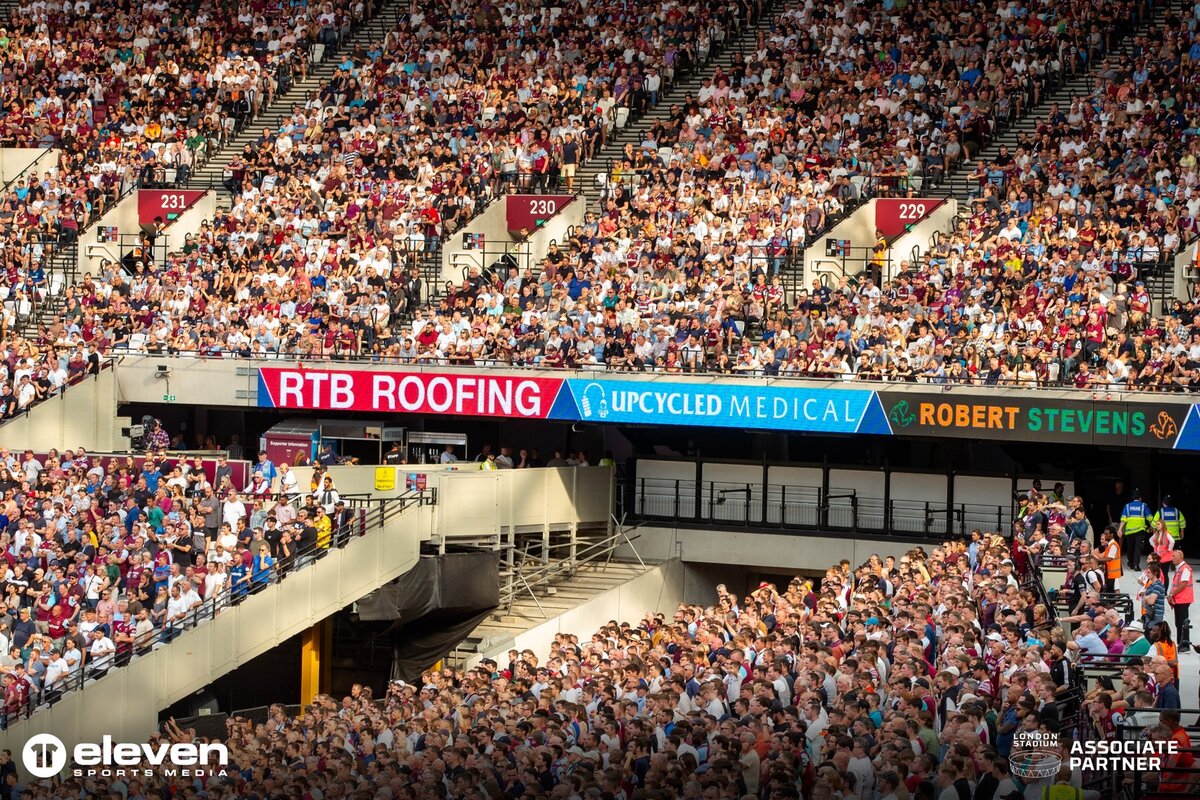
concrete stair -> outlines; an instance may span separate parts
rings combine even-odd
[[[710,77],[719,69],[727,71],[744,49],[754,46],[759,33],[769,31],[774,19],[772,11],[777,4],[769,4],[768,8],[755,22],[728,36],[719,49],[715,47],[707,62],[693,73],[676,81],[667,92],[660,95],[658,104],[636,119],[631,119],[625,127],[614,131],[603,148],[590,160],[577,170],[576,188],[583,193],[589,208],[599,208],[603,187],[597,180],[598,176],[607,175],[610,169],[610,160],[620,155],[626,143],[639,143],[645,133],[657,123],[669,118],[671,106],[687,96],[696,94],[706,78]]]
[[[446,659],[446,665],[458,669],[466,665],[473,656],[510,647],[515,637],[562,614],[580,607],[603,594],[653,569],[657,565],[613,561],[609,562],[597,561],[579,567],[572,576],[545,587],[535,588],[537,600],[522,588],[509,611],[498,609],[465,638]],[[590,635],[593,631],[572,631],[581,635]]]
[[[307,77],[292,84],[287,92],[276,97],[274,101],[262,109],[258,117],[248,124],[190,176],[187,187],[193,189],[218,189],[218,207],[227,208],[232,204],[222,185],[224,171],[235,155],[260,135],[263,128],[278,127],[279,121],[291,112],[294,106],[303,104],[333,76],[340,60],[337,56],[358,46],[382,41],[385,35],[395,27],[396,21],[409,9],[407,4],[393,0],[385,2],[376,15],[352,31],[344,40],[336,54],[327,49],[321,63],[310,66]]]
[[[78,240],[65,240],[47,245],[47,254],[42,265],[46,275],[47,291],[45,298],[32,309],[30,314],[18,317],[18,332],[25,338],[33,339],[37,337],[39,325],[52,323],[65,307],[64,291],[71,285],[77,273],[78,263]]]
[[[1131,62],[1134,39],[1147,34],[1162,21],[1168,11],[1178,13],[1186,7],[1178,0],[1172,0],[1147,17],[1142,25],[1127,28],[1106,57],[1095,67],[1081,72],[1054,89],[1047,91],[1037,105],[1029,107],[1023,115],[1002,131],[969,162],[973,165],[978,159],[988,163],[997,155],[1001,146],[1007,146],[1010,153],[1014,153],[1020,134],[1032,134],[1040,121],[1054,104],[1066,111],[1075,99],[1088,97],[1094,92],[1096,71],[1106,62],[1120,69],[1127,69]],[[969,210],[969,192],[973,187],[969,177],[975,169],[963,162],[956,170],[923,194],[936,197],[955,197]],[[1168,306],[1173,292],[1173,267],[1169,266],[1165,269],[1146,277],[1147,289],[1155,300],[1162,298],[1163,307]]]

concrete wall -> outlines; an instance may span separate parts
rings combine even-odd
[[[464,267],[477,266],[481,269],[497,259],[503,250],[510,246],[515,240],[508,230],[505,196],[501,196],[465,227],[451,236],[443,245],[441,283],[449,281],[457,285],[462,282]],[[537,264],[545,254],[551,241],[565,242],[567,229],[583,222],[586,202],[580,194],[565,206],[527,239],[523,247],[522,263],[527,259],[532,264]],[[462,245],[464,234],[483,234],[485,251],[465,249]]]
[[[17,751],[30,736],[50,731],[68,744],[99,741],[106,733],[118,741],[143,742],[157,727],[158,711],[211,683],[214,679],[240,666],[411,569],[418,561],[421,541],[427,538],[431,507],[414,506],[390,522],[387,529],[352,540],[345,548],[330,551],[323,559],[188,631],[169,645],[139,658],[78,691],[67,694],[58,704],[10,727],[0,735],[0,746]]]
[[[56,169],[59,163],[60,151],[54,148],[0,148],[0,184],[6,185],[19,177],[37,161],[41,158],[38,168],[39,173],[49,169]]]
[[[0,426],[0,445],[12,449],[31,448],[40,453],[51,447],[62,449],[82,446],[94,452],[118,451],[128,448],[128,441],[120,438],[120,427],[129,422],[116,416],[116,377],[113,369],[106,369],[78,384],[68,387],[65,392],[34,406],[28,413],[12,419]]]
[[[505,641],[490,642],[484,652],[468,660],[467,667],[472,668],[483,657],[501,658],[510,649],[530,649],[541,658],[546,655],[556,633],[567,632],[587,637],[611,620],[624,621],[636,625],[647,612],[663,612],[669,616],[684,598],[684,570],[680,561],[672,559],[656,565],[637,577],[595,597],[582,605],[552,618]]]
[[[907,261],[914,265],[930,248],[931,240],[936,232],[948,232],[951,228],[951,220],[958,214],[958,200],[949,197],[925,219],[913,226],[911,230],[903,234],[893,241],[891,249],[890,269],[884,280],[889,280],[901,271],[901,261]]]
[[[841,258],[830,258],[825,255],[825,239],[849,240],[853,248],[869,248],[875,244],[875,198],[866,202],[847,218],[808,244],[804,256],[804,287],[808,287],[813,279],[827,275],[831,285],[835,285],[842,274],[853,275],[862,269],[861,261],[863,250],[853,249],[852,257],[847,259],[845,269]]]
[[[360,467],[332,467],[330,472],[340,493],[393,497],[405,491],[407,473],[424,473],[429,488],[436,488],[441,499],[433,512],[432,533],[435,542],[450,544],[458,537],[473,539],[511,532],[541,532],[546,525],[555,530],[567,530],[574,526],[607,526],[613,505],[613,469],[605,467],[481,471],[477,469],[459,471],[434,467]],[[395,489],[384,491],[375,489],[376,469],[394,470]],[[309,473],[302,467],[299,476],[305,482]]]
[[[470,263],[483,267],[483,254],[479,251],[466,249],[462,246],[464,234],[482,234],[485,248],[489,251],[506,248],[514,241],[506,228],[506,205],[503,195],[492,202],[483,212],[472,219],[468,225],[456,232],[443,243],[442,256],[441,285],[448,281],[458,285],[462,280],[462,269]]]
[[[1196,271],[1197,255],[1200,251],[1200,242],[1183,247],[1174,259],[1172,295],[1176,298],[1186,301],[1191,297],[1189,282],[1197,279]],[[1165,314],[1170,307],[1169,301],[1159,313]]]
[[[166,253],[181,251],[184,244],[186,235],[198,233],[203,222],[212,220],[216,211],[217,192],[207,191],[203,196],[166,226],[160,234],[160,238],[166,237]]]
[[[646,525],[630,531],[634,547],[643,560],[652,561],[679,558],[682,562],[760,568],[767,571],[821,572],[844,557],[854,565],[862,563],[873,553],[899,556],[910,549],[923,545],[922,541],[903,538],[873,538],[844,536],[830,537],[807,535],[698,530]],[[630,545],[623,545],[616,550],[617,558],[628,559],[635,558]]]
[[[92,272],[98,269],[102,260],[118,262],[123,255],[119,242],[99,243],[97,236],[98,230],[103,227],[116,227],[120,235],[135,235],[141,232],[139,218],[137,192],[133,191],[95,222],[80,233],[77,266],[79,273]]]

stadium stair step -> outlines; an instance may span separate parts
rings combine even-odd
[[[736,57],[755,44],[759,33],[769,31],[774,20],[774,10],[777,5],[782,10],[783,4],[772,3],[760,18],[734,35],[697,70],[675,82],[660,96],[658,104],[636,119],[631,119],[626,127],[614,131],[596,155],[577,170],[576,182],[583,192],[589,209],[599,209],[603,187],[598,179],[608,173],[611,160],[620,156],[626,143],[637,144],[654,125],[670,117],[671,107],[690,95],[694,96],[707,78],[711,77],[718,69],[728,71]]]
[[[264,128],[277,128],[284,116],[291,113],[293,107],[307,103],[311,94],[319,90],[335,74],[340,55],[357,47],[382,40],[408,8],[407,4],[395,1],[384,3],[376,15],[352,31],[335,54],[327,52],[319,64],[311,65],[307,77],[293,84],[288,91],[278,96],[262,110],[257,118],[249,123],[193,173],[186,186],[192,189],[213,189],[218,191],[218,207],[227,208],[231,205],[230,195],[225,191],[222,183],[225,169],[246,145],[258,138]]]
[[[1020,134],[1033,132],[1040,121],[1054,104],[1061,109],[1067,110],[1075,99],[1088,97],[1094,90],[1095,67],[1081,72],[1045,94],[1039,103],[1028,108],[1022,116],[1001,132],[980,151],[975,158],[961,162],[954,172],[926,193],[931,196],[940,197],[956,196],[960,202],[970,202],[963,190],[974,170],[973,164],[978,160],[989,161],[997,155],[1001,146],[1007,146],[1013,153]],[[1168,12],[1178,12],[1184,7],[1180,0],[1173,0],[1152,15],[1140,26],[1128,29],[1103,61],[1120,65],[1129,63],[1135,38],[1149,33],[1153,26],[1160,22]]]
[[[499,609],[479,624],[446,658],[446,666],[461,668],[467,665],[469,659],[484,652],[512,646],[517,636],[546,622],[554,617],[580,607],[605,593],[643,574],[655,565],[613,561],[608,563],[595,562],[581,566],[573,575],[547,587],[536,587],[537,601],[526,592],[517,595],[510,610]]]
[[[965,187],[969,187],[969,176],[975,171],[973,165],[977,160],[989,161],[997,155],[1001,146],[1008,146],[1010,154],[1015,151],[1020,133],[1034,133],[1039,122],[1055,104],[1062,110],[1068,110],[1075,99],[1088,97],[1094,90],[1094,80],[1097,68],[1093,67],[1080,73],[1044,95],[1038,104],[1029,108],[1022,116],[1001,132],[970,161],[964,161],[950,176],[924,194],[936,197],[955,197],[968,208],[970,200]],[[1179,13],[1188,7],[1179,0],[1173,0],[1153,14],[1140,26],[1128,29],[1101,63],[1106,62],[1120,66],[1130,63],[1135,38],[1146,35],[1169,13]],[[1168,263],[1164,269],[1145,276],[1149,295],[1155,299],[1161,299],[1160,313],[1166,313],[1174,291],[1173,265]]]

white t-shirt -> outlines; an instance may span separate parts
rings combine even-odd
[[[103,636],[93,641],[90,648],[91,658],[90,665],[93,670],[101,670],[106,669],[112,666],[114,662],[113,654],[115,649],[114,643],[107,636]]]
[[[46,666],[44,677],[44,686],[49,687],[61,679],[71,671],[71,667],[63,657],[56,659],[51,659]]]
[[[238,520],[243,519],[246,515],[246,511],[243,503],[239,502],[225,501],[222,507],[222,521],[230,525],[232,529],[236,530]]]

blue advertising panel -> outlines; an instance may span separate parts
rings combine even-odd
[[[806,388],[755,384],[725,385],[672,382],[648,382],[613,379],[588,380],[568,379],[557,399],[550,418],[602,423],[623,423],[657,425],[678,425],[784,431],[804,431],[826,433],[866,433],[889,434],[890,430],[875,392],[868,390],[832,388]]]

